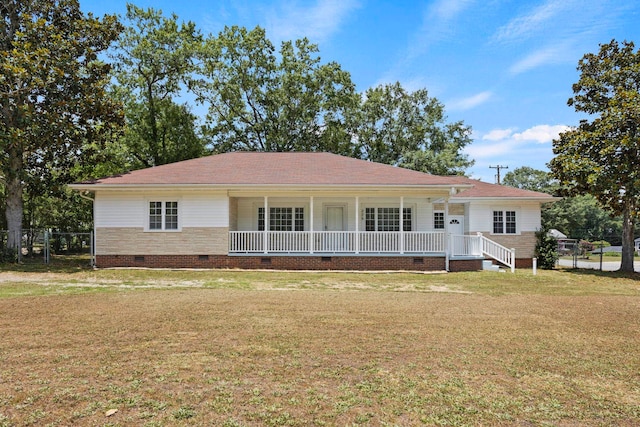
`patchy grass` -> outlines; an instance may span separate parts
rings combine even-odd
[[[640,421],[640,281],[637,275],[569,271],[498,273],[417,274],[311,273],[213,271],[91,270],[5,272],[0,273],[0,426],[47,425],[218,425],[222,426],[391,425],[638,425]]]

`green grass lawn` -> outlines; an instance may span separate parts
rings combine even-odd
[[[0,281],[0,426],[137,425],[305,426],[310,425],[527,425],[634,426],[640,423],[640,275],[568,270],[506,273],[484,272],[450,274],[232,271],[92,270],[82,266],[22,266],[2,268]]]

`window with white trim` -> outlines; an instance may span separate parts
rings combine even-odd
[[[493,234],[517,234],[516,211],[509,211],[507,210],[503,211],[497,210],[493,212]]]
[[[437,230],[441,230],[445,229],[445,213],[440,211],[441,212],[437,211],[433,213],[433,228]]]
[[[149,230],[178,230],[178,201],[149,201]]]
[[[290,208],[292,207],[269,207],[269,231],[304,231],[304,208],[300,207]],[[258,231],[265,231],[265,211],[264,207],[258,207]]]
[[[400,209],[396,207],[381,207],[377,208],[369,207],[365,209],[365,231],[400,231]],[[403,216],[402,220],[403,224],[403,231],[407,232],[412,230],[412,208],[403,208]]]

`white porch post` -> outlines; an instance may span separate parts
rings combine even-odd
[[[404,254],[404,214],[403,216],[404,208],[404,198],[402,195],[400,198],[399,226],[400,230],[399,241],[399,246],[400,254]]]
[[[355,253],[358,254],[359,252],[360,235],[359,228],[359,218],[360,214],[359,201],[359,196],[356,196],[355,199]]]
[[[450,270],[449,266],[449,262],[451,253],[450,235],[449,231],[448,206],[448,196],[444,201],[444,208],[445,230],[445,265],[446,271]]]
[[[314,228],[313,230],[314,222],[314,197],[310,195],[310,216],[309,237],[309,245],[310,253],[314,253]]]
[[[269,221],[268,198],[268,196],[264,196],[264,227],[263,244],[264,254],[268,253],[268,241]]]

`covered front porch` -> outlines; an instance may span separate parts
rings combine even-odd
[[[514,256],[511,250],[500,246],[478,233],[471,233],[465,229],[465,206],[461,204],[449,204],[449,192],[440,192],[427,197],[423,195],[392,196],[388,194],[340,196],[323,194],[303,197],[290,195],[253,196],[249,195],[230,197],[230,208],[229,255],[244,256],[398,256],[441,257],[446,259],[465,258],[482,259],[486,256],[495,258],[505,265],[513,265]]]

